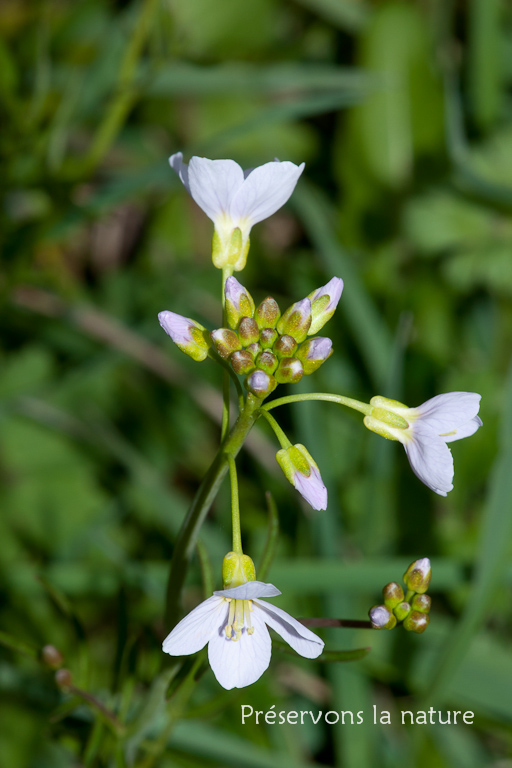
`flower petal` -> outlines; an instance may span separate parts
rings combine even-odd
[[[217,680],[225,689],[240,688],[250,685],[256,681],[269,666],[271,655],[271,642],[269,634],[262,617],[254,610],[251,617],[254,632],[250,636],[244,626],[240,639],[236,641],[227,638],[223,627],[216,631],[209,641],[208,650],[209,663]]]
[[[181,151],[172,155],[169,159],[169,163],[171,167],[178,175],[180,179],[189,193],[190,193],[190,190],[188,174],[188,165],[185,163],[183,163],[183,155]]]
[[[265,623],[277,632],[297,653],[306,658],[316,658],[321,654],[324,647],[324,642],[315,634],[290,615],[281,609],[264,601],[256,600],[254,602],[253,620],[258,616],[262,616]]]
[[[403,444],[412,470],[423,483],[440,495],[446,496],[453,488],[452,482],[454,473],[453,459],[450,450],[442,438],[438,437],[430,428],[417,422],[414,426],[413,436]]]
[[[479,416],[475,416],[475,417],[456,429],[454,434],[441,434],[440,436],[445,443],[451,442],[473,435],[483,423]]]
[[[451,392],[435,396],[417,408],[411,409],[418,414],[422,424],[428,425],[436,435],[441,435],[456,430],[475,418],[479,410],[481,397],[478,393],[462,392]],[[417,423],[415,421],[413,429]],[[461,434],[460,437],[466,436]]]
[[[283,206],[290,197],[305,166],[304,162],[299,166],[289,161],[272,161],[252,170],[245,180],[232,202],[231,214],[234,220],[248,218],[252,225],[270,216]]]
[[[216,591],[212,594],[216,595],[231,598],[247,600],[251,600],[257,597],[272,597],[282,594],[273,584],[253,580],[255,581],[249,581],[236,587],[228,589]]]
[[[226,625],[229,605],[222,597],[212,596],[200,604],[179,622],[165,639],[162,646],[163,651],[176,656],[192,654],[202,649],[215,633]]]
[[[327,507],[327,490],[323,482],[319,471],[316,466],[310,466],[311,471],[309,476],[303,475],[300,471],[296,471],[293,476],[293,484],[296,489],[310,505],[314,510],[325,510]]]
[[[226,214],[231,215],[232,202],[244,181],[243,172],[240,166],[234,160],[212,160],[194,156],[189,163],[189,175],[190,193],[195,201],[212,221]]]

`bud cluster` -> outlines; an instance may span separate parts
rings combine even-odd
[[[309,375],[318,369],[332,353],[332,341],[326,337],[308,338],[325,324],[333,314],[340,297],[343,285],[339,278],[334,278],[324,286],[290,307],[282,315],[276,301],[268,296],[257,308],[249,292],[233,277],[228,277],[225,288],[226,316],[230,327],[214,330],[211,334],[213,345],[220,357],[229,362],[235,373],[246,376],[245,385],[248,391],[261,398],[266,397],[281,383],[296,383],[305,375]]]
[[[431,578],[431,567],[428,557],[413,562],[407,569],[403,577],[408,591],[405,595],[402,586],[394,581],[383,587],[384,604],[372,607],[368,613],[374,629],[392,629],[399,623],[403,623],[405,630],[423,634],[429,623],[429,613],[431,605],[431,598],[426,594]]]

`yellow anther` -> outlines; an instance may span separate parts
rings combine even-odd
[[[232,633],[232,625],[227,625],[225,628],[225,633],[228,639],[231,637]]]
[[[457,432],[457,430],[453,430],[453,431],[447,433],[443,433],[440,435],[438,436],[442,437],[455,435]]]

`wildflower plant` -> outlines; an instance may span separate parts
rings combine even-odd
[[[236,458],[256,420],[263,419],[270,425],[280,446],[275,458],[287,479],[314,510],[325,510],[329,501],[320,468],[305,445],[292,443],[272,413],[279,407],[308,400],[322,400],[361,412],[365,427],[385,438],[402,442],[415,475],[434,492],[444,497],[453,487],[454,466],[448,443],[472,435],[482,424],[478,414],[480,397],[477,393],[457,392],[438,395],[415,409],[377,394],[367,403],[339,393],[273,394],[281,385],[295,385],[304,376],[311,376],[334,354],[332,339],[318,334],[333,317],[344,288],[343,278],[335,276],[283,310],[270,294],[257,304],[248,288],[233,275],[245,267],[250,245],[251,227],[274,213],[289,199],[305,165],[274,161],[245,172],[233,161],[193,157],[187,166],[179,152],[169,162],[196,203],[214,223],[212,263],[222,271],[222,323],[209,331],[196,321],[167,309],[159,313],[160,324],[180,350],[197,362],[215,361],[224,369],[221,447],[195,496],[176,541],[168,583],[166,625],[170,631],[163,644],[164,652],[177,656],[195,653],[208,644],[209,662],[218,681],[224,688],[245,687],[258,679],[270,663],[270,640],[267,625],[281,635],[296,652],[310,659],[321,655],[324,641],[304,626],[325,626],[324,620],[297,620],[260,598],[280,595],[275,586],[258,580],[254,564],[242,547],[242,517],[239,506]],[[180,621],[179,601],[188,566],[204,519],[227,473],[231,482],[232,551],[223,559],[223,586]],[[422,632],[427,628],[430,599],[426,594],[430,577],[430,561],[425,557],[411,565],[404,576],[407,592],[394,582],[384,587],[384,603],[370,610],[370,622],[355,622],[357,626],[389,630],[401,622],[407,631]],[[239,412],[234,424],[230,424],[230,381],[237,393]],[[339,619],[339,626],[355,625]]]

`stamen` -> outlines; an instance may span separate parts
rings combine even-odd
[[[225,598],[229,603],[229,607],[228,622],[225,628],[225,632],[228,639],[232,637],[233,627],[233,621],[235,614],[236,600],[229,598]]]
[[[252,601],[246,600],[244,602],[244,614],[246,625],[248,635],[252,635],[254,632],[254,628],[251,623],[251,611],[253,610],[252,605]]]

